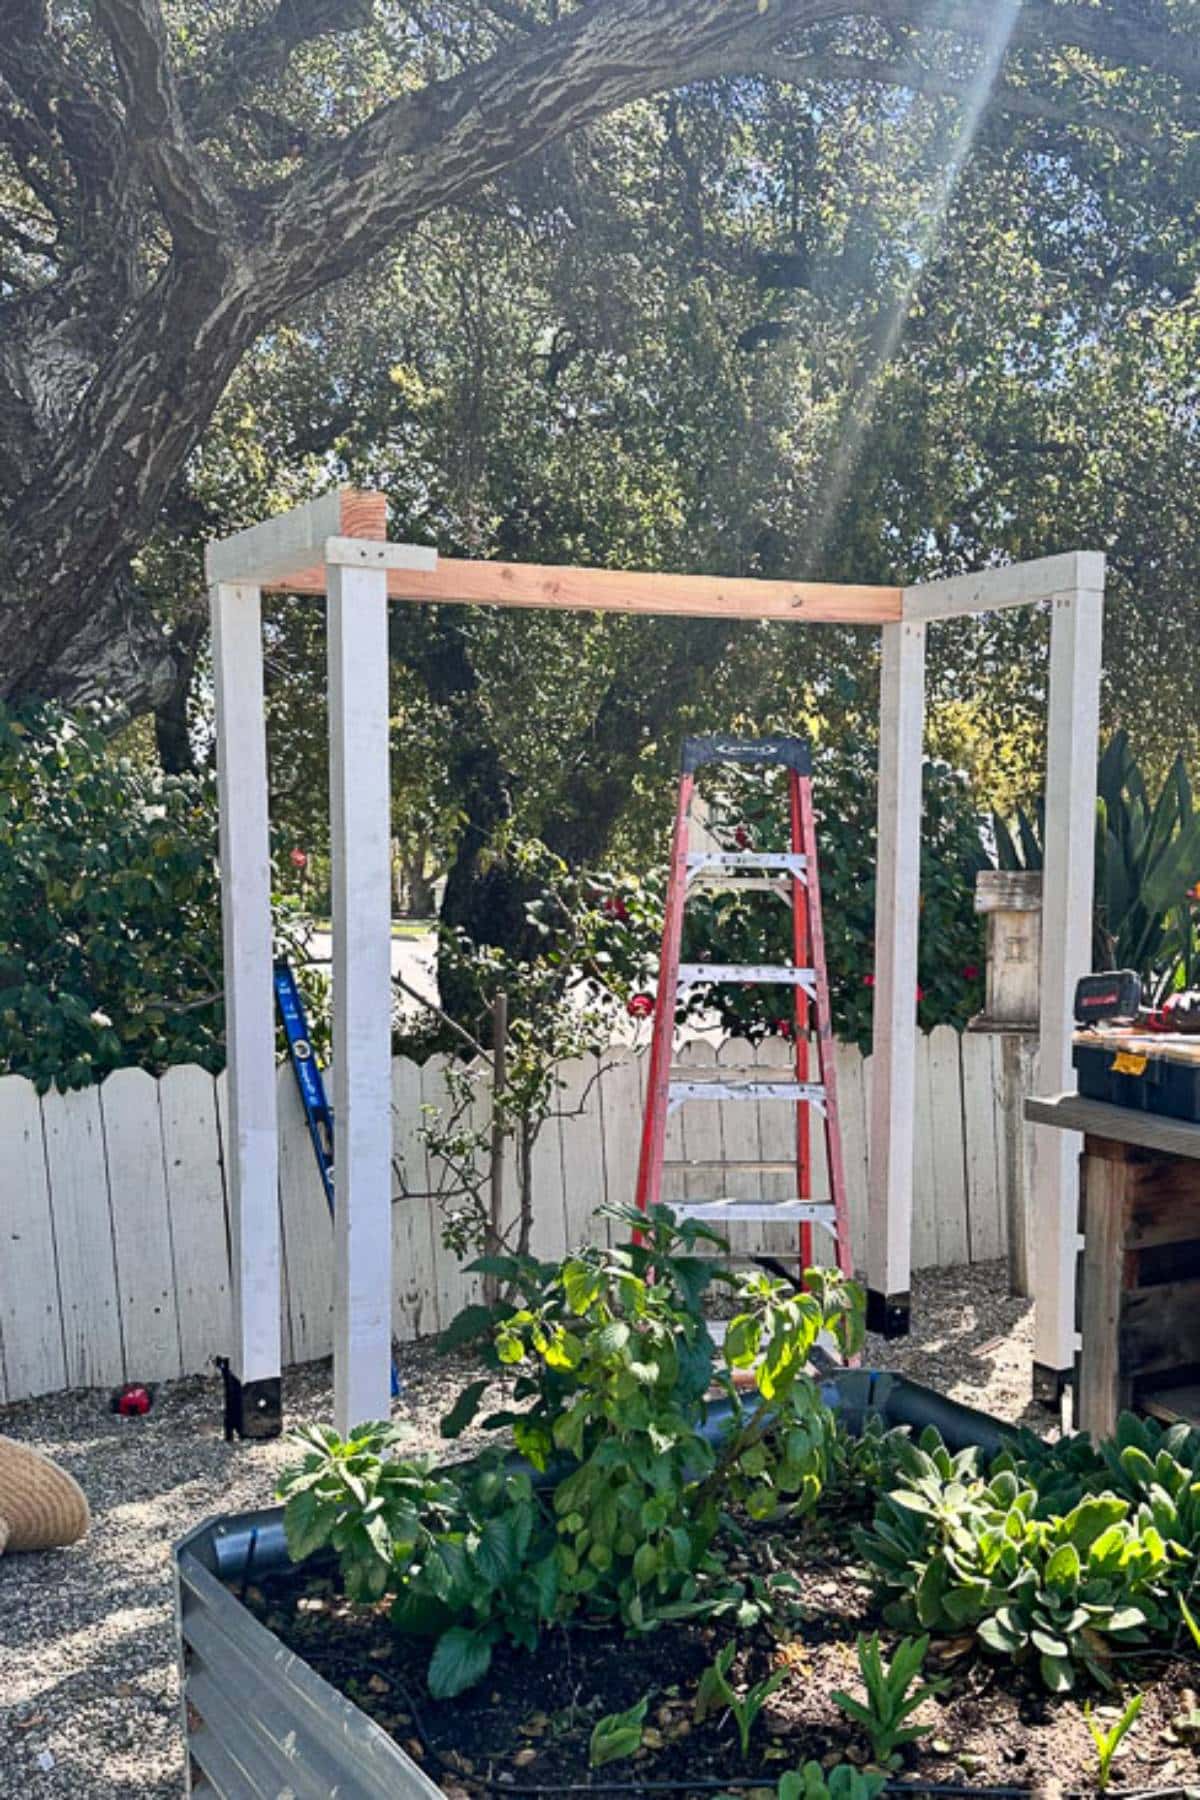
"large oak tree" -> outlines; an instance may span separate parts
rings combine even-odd
[[[606,0],[565,10],[552,0],[450,0],[431,6],[350,0],[279,0],[274,4],[160,7],[159,0],[92,0],[92,5],[0,0],[0,697],[39,692],[73,701],[104,693],[146,708],[172,688],[176,652],[133,581],[131,561],[159,522],[230,378],[249,348],[307,297],[361,267],[431,214],[465,200],[558,138],[637,98],[713,77],[751,73],[830,86],[834,101],[857,81],[957,94],[970,115],[989,109],[1100,126],[1162,159],[1192,122],[1200,81],[1200,46],[1188,0],[1006,0],[986,7],[971,0]]]

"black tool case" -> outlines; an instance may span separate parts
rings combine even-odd
[[[1183,1049],[1167,1039],[1148,1042],[1144,1034],[1132,1039],[1113,1034],[1099,1042],[1089,1037],[1076,1037],[1072,1060],[1078,1076],[1078,1091],[1083,1097],[1136,1110],[1200,1124],[1200,1040],[1191,1037]],[[1141,1062],[1140,1072],[1132,1072],[1132,1067]]]

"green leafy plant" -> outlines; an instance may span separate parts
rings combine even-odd
[[[1112,1439],[1096,1446],[1084,1435],[1051,1446],[1019,1433],[985,1473],[974,1450],[951,1457],[934,1432],[926,1432],[918,1445],[899,1444],[870,1528],[855,1535],[860,1550],[879,1577],[886,1598],[885,1619],[900,1627],[976,1633],[985,1650],[1023,1662],[1036,1660],[1043,1683],[1055,1693],[1070,1689],[1080,1668],[1101,1684],[1112,1685],[1111,1666],[1127,1646],[1167,1639],[1171,1597],[1191,1583],[1200,1541],[1200,1433],[1185,1425],[1169,1426],[1123,1414]]]
[[[922,1703],[944,1688],[944,1682],[936,1681],[913,1686],[920,1676],[929,1644],[929,1635],[899,1641],[889,1664],[884,1664],[878,1632],[859,1636],[857,1646],[859,1667],[866,1694],[866,1704],[839,1689],[831,1696],[842,1711],[863,1729],[869,1739],[876,1762],[887,1767],[899,1767],[898,1749],[930,1731],[930,1726],[904,1724]]]
[[[737,1652],[737,1643],[731,1640],[718,1654],[714,1662],[701,1675],[694,1703],[694,1715],[698,1723],[713,1712],[725,1707],[735,1721],[743,1760],[748,1757],[750,1736],[754,1723],[766,1702],[786,1680],[786,1671],[781,1669],[774,1671],[739,1695],[728,1678]]]
[[[611,1762],[632,1756],[642,1745],[644,1723],[651,1695],[646,1695],[624,1712],[607,1715],[597,1721],[591,1733],[589,1743],[589,1767],[596,1768]]]
[[[818,1762],[809,1760],[800,1770],[787,1771],[780,1779],[777,1786],[777,1800],[876,1800],[886,1786],[887,1776],[877,1771],[859,1769],[849,1764],[839,1764],[825,1770]]]
[[[850,1350],[861,1337],[861,1297],[854,1285],[824,1271],[807,1271],[802,1292],[760,1273],[736,1278],[694,1250],[722,1240],[692,1220],[677,1226],[668,1208],[642,1214],[618,1207],[609,1215],[642,1233],[641,1243],[584,1249],[557,1268],[502,1266],[524,1293],[525,1304],[498,1318],[489,1353],[495,1369],[515,1371],[514,1406],[484,1420],[485,1426],[511,1425],[517,1448],[541,1470],[556,1456],[566,1461],[551,1500],[558,1524],[560,1583],[564,1606],[583,1605],[594,1615],[617,1614],[634,1630],[727,1603],[731,1585],[720,1585],[725,1560],[714,1544],[723,1510],[739,1504],[756,1519],[812,1511],[827,1469],[833,1421],[805,1367],[814,1342],[827,1330]],[[700,1307],[705,1293],[715,1277],[732,1281],[742,1308],[728,1324],[721,1367]],[[717,1446],[705,1434],[706,1394],[714,1382],[730,1400],[731,1427]],[[465,1397],[442,1428],[461,1431],[476,1409]],[[753,1396],[734,1385],[733,1370],[754,1365]]]
[[[555,1615],[558,1573],[551,1534],[528,1476],[483,1461],[457,1472],[433,1473],[425,1464],[391,1457],[402,1435],[388,1423],[365,1424],[344,1441],[326,1427],[310,1426],[293,1435],[303,1459],[280,1479],[289,1554],[298,1561],[328,1547],[336,1554],[348,1599],[375,1603],[390,1591],[395,1597],[391,1616],[398,1629],[434,1640],[427,1681],[436,1698],[456,1694],[480,1680],[489,1666],[494,1647],[504,1636],[532,1650],[541,1626]]]
[[[1182,755],[1177,756],[1156,795],[1152,795],[1125,732],[1119,729],[1109,741],[1098,762],[1095,864],[1094,967],[1101,968],[1133,967],[1159,994],[1192,985],[1200,974],[1195,913],[1200,879],[1200,817]],[[1044,822],[1040,806],[1033,816],[1018,811],[1013,830],[996,814],[991,822],[1001,869],[1041,869]]]
[[[716,1538],[725,1507],[740,1502],[755,1517],[810,1510],[821,1491],[832,1420],[804,1366],[819,1333],[830,1331],[849,1348],[861,1338],[861,1295],[838,1275],[809,1270],[803,1293],[759,1275],[736,1283],[744,1307],[731,1324],[722,1371],[700,1305],[717,1266],[691,1252],[714,1235],[692,1221],[678,1228],[665,1207],[647,1216],[619,1208],[615,1216],[645,1233],[641,1243],[587,1249],[556,1266],[509,1258],[505,1268],[525,1302],[515,1309],[476,1307],[460,1323],[464,1340],[485,1329],[492,1368],[514,1371],[513,1406],[484,1420],[489,1426],[511,1425],[517,1449],[548,1478],[543,1499],[528,1472],[485,1458],[442,1473],[393,1457],[399,1435],[386,1423],[362,1425],[347,1440],[314,1426],[296,1438],[303,1457],[280,1482],[291,1554],[298,1560],[328,1546],[338,1557],[350,1599],[371,1602],[392,1591],[396,1627],[435,1639],[429,1670],[431,1692],[450,1695],[480,1679],[502,1637],[531,1648],[543,1623],[577,1609],[642,1631],[662,1621],[744,1604],[756,1620],[781,1602],[775,1584],[731,1582]],[[705,1434],[706,1395],[714,1379],[731,1400],[731,1428],[715,1446]],[[442,1425],[453,1436],[474,1418],[491,1378],[469,1383]],[[753,1403],[734,1386],[732,1368],[757,1356]]]
[[[1093,1713],[1090,1703],[1085,1704],[1084,1716],[1096,1748],[1099,1761],[1098,1786],[1101,1792],[1107,1790],[1114,1756],[1121,1742],[1142,1710],[1145,1694],[1140,1693],[1133,1696],[1125,1707],[1118,1720],[1108,1730],[1099,1725]]]

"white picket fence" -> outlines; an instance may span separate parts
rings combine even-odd
[[[229,1342],[228,1223],[224,1176],[225,1083],[195,1066],[180,1066],[156,1080],[141,1070],[117,1071],[100,1087],[39,1098],[30,1082],[14,1075],[0,1079],[0,1402],[73,1387],[170,1378],[202,1370]],[[1000,1039],[940,1027],[918,1042],[914,1266],[947,1266],[1003,1256],[1014,1134],[1004,1096]],[[621,1048],[564,1066],[558,1112],[543,1128],[534,1154],[535,1253],[553,1257],[594,1232],[597,1205],[632,1200],[641,1117],[645,1056]],[[427,1196],[446,1187],[446,1173],[424,1146],[422,1108],[446,1102],[445,1063],[435,1059],[422,1067],[401,1059],[393,1064],[394,1151],[398,1172],[394,1214],[394,1330],[401,1341],[439,1331],[478,1290],[440,1240],[438,1208]],[[287,1363],[317,1359],[331,1350],[331,1224],[292,1076],[279,1070],[281,1212],[284,1266],[282,1330]],[[671,1122],[668,1155],[781,1159],[793,1151],[794,1113],[778,1104],[698,1102],[680,1109]],[[867,1120],[872,1063],[851,1046],[837,1047],[837,1071],[856,1261],[865,1249]],[[794,1249],[794,1234],[785,1228],[741,1226],[733,1236],[739,1249]],[[698,1065],[749,1060],[744,1043],[720,1052],[698,1040],[683,1053]],[[757,1053],[765,1068],[788,1062],[788,1047],[774,1039]],[[823,1154],[815,1156],[816,1192],[827,1193]],[[765,1192],[784,1198],[786,1178],[767,1177]],[[697,1194],[713,1177],[681,1176]],[[747,1193],[763,1191],[763,1178],[742,1176]]]

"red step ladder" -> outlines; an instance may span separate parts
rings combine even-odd
[[[833,1236],[836,1265],[846,1275],[853,1274],[838,1111],[811,788],[811,761],[807,743],[784,735],[750,741],[718,736],[685,739],[673,837],[636,1196],[641,1211],[661,1201],[664,1170],[795,1175],[795,1194],[785,1199],[668,1199],[675,1218],[703,1220],[719,1226],[741,1222],[797,1223],[801,1267],[812,1266],[812,1227],[818,1225]],[[777,1079],[761,1067],[727,1068],[706,1079],[696,1070],[673,1067],[676,1004],[693,984],[780,984],[792,988],[795,1060],[793,1077]],[[710,763],[786,768],[790,819],[790,850],[780,853],[689,850],[689,821],[697,770]],[[792,962],[786,965],[683,964],[680,959],[687,893],[701,887],[769,890],[791,902]],[[794,1105],[796,1114],[795,1162],[664,1160],[668,1115],[691,1100],[744,1102],[777,1101]],[[811,1198],[810,1115],[815,1110],[824,1127],[831,1200],[817,1203]],[[809,1080],[809,1030],[815,1031],[818,1080]]]

